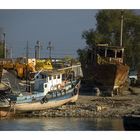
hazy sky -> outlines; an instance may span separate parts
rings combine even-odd
[[[32,57],[34,56],[34,47],[36,43],[37,40],[39,40],[43,46],[41,52],[42,57],[47,57],[48,55],[48,49],[47,51],[48,42],[51,41],[53,46],[54,46],[54,50],[52,52],[52,56],[57,57],[62,57],[66,55],[71,55],[75,57],[77,55],[76,51],[78,48],[82,48],[86,45],[85,44],[84,40],[81,39],[81,35],[84,30],[87,30],[91,28],[95,28],[96,22],[95,16],[98,11],[99,10],[0,10],[0,28],[1,26],[4,30],[5,31],[1,31],[6,33],[6,42],[8,47],[12,47],[13,49],[13,57],[22,56],[25,54],[25,50],[27,39],[29,42],[30,51],[29,56]]]

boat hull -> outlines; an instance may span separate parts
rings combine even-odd
[[[47,101],[43,102],[42,103],[40,99],[40,101],[27,103],[22,103],[18,104],[14,103],[6,107],[0,107],[0,115],[1,119],[3,117],[10,117],[16,115],[16,113],[22,113],[34,111],[39,111],[48,109],[58,107],[64,105],[64,104],[72,102],[72,103],[77,101],[78,99],[79,92],[79,88],[78,87],[75,93],[75,90],[71,89],[69,92],[64,95],[57,97],[48,99]]]
[[[83,67],[84,80],[88,86],[94,87],[98,87],[102,92],[104,91],[108,91],[110,92],[117,88],[123,87],[127,79],[129,71],[129,67],[127,65],[119,64],[102,64],[92,65],[92,64],[85,67]]]
[[[64,105],[65,104],[71,102],[76,102],[76,101],[78,98],[78,93],[77,95],[70,97],[72,98],[63,99],[59,98],[61,99],[58,98],[58,99],[51,100],[46,103],[37,102],[33,103],[16,104],[15,107],[15,112],[25,112],[32,111],[45,110],[51,108],[53,108]]]

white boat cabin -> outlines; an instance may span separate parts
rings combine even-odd
[[[43,94],[46,95],[49,91],[53,90],[56,90],[57,86],[60,86],[58,85],[62,84],[62,74],[60,73],[54,73],[40,72],[39,75],[38,73],[36,77],[35,75],[35,78],[34,91],[41,92],[45,93]]]

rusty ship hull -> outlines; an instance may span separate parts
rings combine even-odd
[[[96,65],[88,65],[88,67],[87,68],[83,67],[83,73],[84,77],[83,81],[85,81],[87,86],[94,87],[98,87],[102,92],[103,94],[103,91],[105,95],[112,94],[110,93],[117,91],[115,90],[119,90],[125,86],[127,79],[129,71],[129,67],[127,65],[121,64],[98,64]]]
[[[124,62],[124,47],[116,46],[111,46],[99,44],[100,45],[96,46],[93,50],[88,50],[87,53],[87,57],[86,61],[82,61],[82,67],[84,79],[83,80],[86,84],[87,86],[96,87],[101,91],[103,95],[110,95],[122,93],[122,89],[128,85],[127,82],[129,70],[129,66]]]

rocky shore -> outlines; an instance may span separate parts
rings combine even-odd
[[[80,95],[78,101],[74,104],[67,104],[57,108],[45,110],[46,111],[39,111],[31,112],[24,114],[17,114],[17,117],[60,117],[81,117],[100,118],[120,118],[125,115],[130,113],[139,114],[140,110],[140,88],[136,88],[133,87],[132,86],[130,91],[127,91],[127,95],[122,95],[111,97],[99,97],[91,95],[90,96],[84,95]]]

